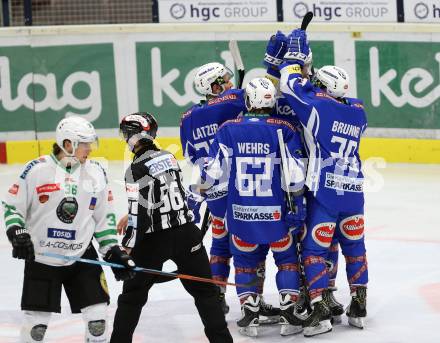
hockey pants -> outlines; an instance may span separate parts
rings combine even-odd
[[[321,295],[323,290],[329,286],[329,274],[327,270],[325,261],[328,256],[333,237],[335,236],[339,243],[346,260],[346,270],[348,282],[352,291],[359,285],[366,285],[368,282],[368,271],[364,238],[364,224],[363,207],[354,213],[334,213],[323,206],[312,197],[308,197],[306,227],[307,232],[303,242],[303,262],[311,300]]]
[[[291,234],[278,241],[268,244],[253,244],[245,242],[235,235],[231,235],[231,251],[233,256],[235,271],[235,282],[239,284],[248,283],[256,278],[260,260],[261,261],[265,259],[270,248],[272,250],[273,256],[278,269],[276,276],[276,280],[278,291],[283,293],[298,294],[299,290],[299,268],[296,247]],[[258,284],[250,287],[237,287],[237,295],[241,300],[245,300],[249,295],[258,293]]]

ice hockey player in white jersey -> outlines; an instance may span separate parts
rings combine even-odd
[[[134,272],[129,269],[136,266],[129,256],[118,244],[116,233],[116,220],[112,204],[113,196],[109,187],[105,171],[99,163],[88,159],[93,145],[97,143],[97,137],[92,124],[80,117],[68,117],[59,123],[56,130],[56,142],[50,155],[43,156],[28,163],[17,180],[10,188],[4,201],[2,202],[7,235],[13,247],[13,257],[25,260],[24,278],[21,305],[25,318],[20,334],[20,342],[43,342],[52,311],[60,313],[61,291],[63,286],[73,313],[82,313],[85,321],[85,341],[96,343],[107,342],[106,308],[109,302],[109,296],[105,277],[101,267],[93,264],[78,263],[68,259],[49,257],[44,253],[53,253],[69,257],[83,257],[89,259],[98,259],[97,252],[91,243],[94,236],[99,245],[99,251],[107,261],[126,265],[126,269],[114,269],[116,280],[123,280],[133,277]]]

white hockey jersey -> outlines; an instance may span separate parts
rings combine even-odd
[[[89,245],[94,235],[99,245],[100,253],[105,254],[110,247],[118,243],[116,234],[116,220],[112,204],[113,196],[109,187],[105,171],[97,161],[89,160],[82,164],[67,170],[53,155],[46,155],[28,163],[19,177],[17,182],[11,186],[3,202],[3,206],[6,229],[16,225],[26,227],[31,235],[36,255],[35,261],[54,266],[66,266],[74,262],[39,255],[39,253],[48,252],[70,256],[81,257]]]

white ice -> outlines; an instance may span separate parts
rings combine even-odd
[[[370,190],[366,195],[366,240],[370,280],[368,292],[368,316],[364,331],[349,327],[345,317],[342,324],[334,327],[331,333],[307,339],[300,335],[281,338],[278,326],[260,327],[259,336],[256,340],[239,335],[235,321],[241,316],[234,288],[228,288],[227,300],[231,307],[227,320],[235,342],[345,342],[368,343],[372,342],[395,343],[440,343],[440,165],[423,165],[389,164],[384,168],[373,167],[370,171]],[[152,288],[148,303],[145,307],[135,334],[134,343],[147,342],[164,343],[207,342],[192,299],[184,290],[179,281],[156,285]],[[10,246],[2,227],[0,234],[0,258],[2,267],[0,271],[0,343],[16,342],[22,316],[19,309],[23,274],[23,262],[12,259]],[[84,324],[80,315],[71,315],[66,298],[63,294],[63,313],[53,315],[46,337],[46,342],[83,343]],[[109,165],[109,174],[116,200],[116,212],[120,217],[126,209],[126,200],[122,185],[122,163],[112,161]],[[264,296],[269,303],[276,304],[278,300],[274,278],[276,270],[271,256],[267,261],[267,273]],[[22,166],[10,166],[0,165],[0,200],[19,173]],[[336,297],[346,305],[349,301],[349,293],[345,276],[344,260],[341,255]],[[111,270],[105,269],[111,295],[109,319],[112,325],[117,297],[121,289],[121,283],[115,282]],[[203,241],[209,250],[211,237],[207,235]],[[173,263],[168,263],[164,269],[169,271],[173,270]]]

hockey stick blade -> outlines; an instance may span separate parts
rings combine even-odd
[[[302,30],[306,31],[309,24],[313,18],[313,12],[310,11],[306,13],[302,20],[301,26],[301,30]]]
[[[258,277],[252,280],[248,283],[242,284],[237,284],[224,281],[216,280],[185,274],[167,272],[153,269],[139,267],[135,267],[132,271],[139,272],[147,273],[149,274],[165,276],[202,282],[215,284],[224,286],[228,285],[238,287],[244,287],[244,288],[256,285],[258,282]],[[125,266],[118,264],[104,261],[88,259],[77,257],[71,256],[67,256],[54,253],[46,252],[44,253],[40,253],[37,255],[44,256],[59,259],[78,262],[98,265],[121,269],[126,268]]]

